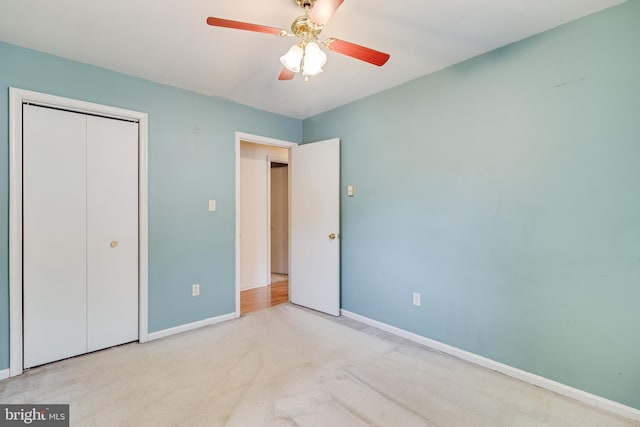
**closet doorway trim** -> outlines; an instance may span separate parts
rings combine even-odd
[[[139,342],[146,342],[148,338],[148,115],[145,113],[82,101],[10,87],[9,92],[10,103],[9,110],[10,154],[9,237],[9,292],[10,328],[9,342],[10,348],[10,377],[23,373],[22,276],[22,126],[22,105],[26,103],[71,111],[139,122],[138,142],[139,146],[139,274]]]

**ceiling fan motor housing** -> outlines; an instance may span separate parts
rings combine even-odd
[[[291,26],[291,32],[302,40],[300,41],[306,42],[315,40],[322,30],[324,26],[318,26],[306,15],[299,17],[295,19]]]

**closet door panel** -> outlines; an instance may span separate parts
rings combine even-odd
[[[24,299],[23,321],[24,367],[27,368],[87,352],[86,339],[86,147],[85,140],[86,116],[47,108],[25,105],[23,109],[23,292]]]
[[[138,336],[138,123],[88,116],[87,121],[87,222],[88,278],[87,282],[88,352],[136,340]]]

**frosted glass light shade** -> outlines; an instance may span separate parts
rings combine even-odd
[[[327,60],[327,56],[320,48],[315,42],[310,42],[305,46],[304,54],[303,75],[307,75],[311,76],[316,75],[322,72],[322,68],[325,64]]]
[[[281,63],[288,69],[293,72],[298,73],[301,69],[301,65],[304,52],[302,47],[298,45],[295,45],[290,48],[288,52],[280,58]]]

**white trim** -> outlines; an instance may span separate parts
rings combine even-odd
[[[348,318],[355,320],[417,343],[474,364],[506,375],[525,382],[573,399],[583,403],[636,421],[640,421],[640,410],[616,402],[563,384],[475,354],[422,336],[342,309],[341,314]]]
[[[9,160],[10,164],[9,217],[10,228],[9,235],[9,259],[10,343],[10,375],[14,376],[22,373],[22,293],[22,98],[15,88],[9,88],[10,102],[9,121],[10,153]]]
[[[255,289],[262,288],[270,286],[270,283],[266,283],[268,284],[263,284],[251,286],[249,286],[242,288],[242,291],[245,291]]]
[[[235,226],[236,230],[235,247],[235,275],[236,303],[235,316],[240,318],[240,293],[241,289],[240,276],[240,212],[241,208],[240,197],[240,155],[241,141],[264,145],[276,146],[289,149],[298,145],[297,143],[266,137],[235,131],[235,181],[236,185],[235,192]]]
[[[144,113],[144,120],[139,120],[139,231],[139,328],[139,342],[144,343],[148,341],[148,232],[148,204],[149,200],[148,193],[148,116]]]
[[[0,370],[0,380],[2,380],[6,379],[10,377],[10,370],[8,369],[4,369],[6,370]]]
[[[213,325],[235,319],[236,317],[236,312],[227,314],[186,324],[171,328],[166,329],[148,334],[148,341],[152,341],[181,333],[208,326]]]
[[[9,92],[10,180],[10,205],[9,209],[10,237],[9,245],[10,319],[10,376],[20,375],[23,371],[22,338],[22,105],[26,102],[45,106],[61,108],[79,112],[137,121],[139,125],[139,330],[139,342],[147,342],[148,336],[148,115],[145,113],[108,106],[51,95],[10,87]]]
[[[236,139],[236,143],[239,145],[240,140],[247,142],[264,145],[275,146],[285,148],[290,148],[299,145],[298,143],[282,140],[256,135],[241,132],[237,131],[235,134]]]

